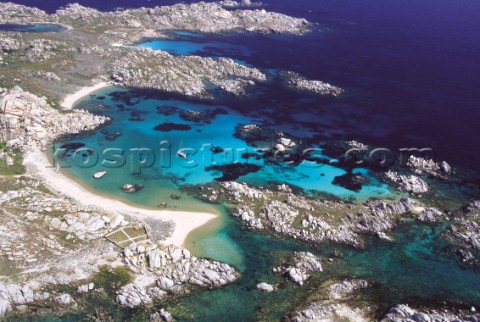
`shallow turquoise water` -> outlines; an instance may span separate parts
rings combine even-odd
[[[205,169],[212,165],[226,165],[234,163],[252,164],[260,166],[260,171],[241,176],[238,180],[257,185],[265,185],[275,183],[287,183],[304,189],[325,192],[344,198],[356,197],[383,196],[390,194],[387,185],[377,182],[372,176],[370,184],[364,186],[358,193],[333,184],[333,179],[346,173],[343,169],[327,164],[289,166],[282,164],[278,165],[264,160],[243,159],[242,154],[259,152],[234,136],[236,126],[242,124],[250,124],[255,121],[225,106],[174,99],[147,96],[131,99],[128,89],[110,88],[101,90],[79,102],[78,107],[86,108],[95,113],[105,114],[112,118],[111,123],[94,132],[84,135],[70,137],[57,142],[56,148],[69,143],[81,143],[96,153],[86,159],[80,153],[64,158],[59,157],[63,153],[57,153],[57,159],[62,166],[71,166],[63,169],[100,193],[110,194],[124,198],[136,203],[153,206],[158,204],[182,185],[192,185],[212,182],[222,174],[218,171]],[[187,110],[213,114],[208,119],[200,121],[190,121],[182,119],[179,113]],[[123,150],[124,163],[112,165],[108,161],[114,159],[107,150],[113,148]],[[127,183],[144,185],[144,190],[134,194],[125,194],[119,188]],[[98,181],[91,177],[94,173],[103,169],[107,170],[107,175]],[[157,113],[157,107],[165,107],[178,109],[166,115]],[[160,124],[173,124],[175,129],[166,128],[163,132],[153,129]],[[220,153],[212,153],[211,147],[220,147],[225,150]],[[106,137],[115,133],[122,134],[110,142]],[[188,155],[188,159],[179,156],[177,151],[183,151]],[[152,152],[135,151],[131,149],[148,149]],[[364,176],[368,177],[368,171],[360,169]]]
[[[166,39],[146,41],[134,46],[138,48],[149,48],[155,50],[161,50],[166,51],[174,55],[179,55],[183,56],[188,55],[200,55],[207,51],[211,54],[207,55],[214,58],[232,55],[248,56],[250,53],[246,47],[217,41],[201,41],[201,36],[194,33],[194,39],[186,40]],[[199,38],[199,42],[191,41]],[[237,60],[239,63],[244,61]],[[185,36],[185,33],[180,34]]]

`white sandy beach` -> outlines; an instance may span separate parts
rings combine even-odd
[[[114,214],[118,213],[127,215],[140,219],[149,217],[165,221],[170,221],[174,222],[175,226],[174,232],[165,242],[176,246],[183,247],[186,239],[190,232],[212,220],[219,216],[215,214],[198,212],[187,212],[163,210],[152,210],[134,207],[115,199],[97,195],[89,191],[73,180],[55,171],[51,165],[46,155],[42,152],[38,150],[37,151],[26,153],[24,163],[28,170],[29,174],[42,178],[46,186],[53,191],[57,192],[70,198],[85,206],[93,206],[98,207],[107,213]]]
[[[91,86],[81,88],[76,92],[72,94],[67,95],[62,102],[61,105],[64,109],[72,109],[75,102],[82,98],[83,97],[95,91],[104,87],[107,87],[112,85],[111,83],[103,81],[101,81]]]

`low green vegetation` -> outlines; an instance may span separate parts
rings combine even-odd
[[[5,142],[0,142],[0,155],[9,155],[13,160],[13,165],[9,166],[5,157],[0,157],[0,175],[18,175],[23,174],[26,172],[25,168],[22,163],[23,161],[23,155],[19,149],[14,149],[12,150],[7,148]]]
[[[99,272],[92,277],[92,282],[94,283],[96,288],[102,288],[109,293],[113,293],[120,288],[125,285],[131,282],[132,278],[129,272],[125,267],[121,266],[113,268],[113,269],[107,266],[101,266]]]

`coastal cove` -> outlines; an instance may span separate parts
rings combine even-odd
[[[308,250],[324,258],[331,257],[333,253],[341,254],[336,259],[340,262],[316,277],[310,288],[347,277],[367,279],[376,286],[361,296],[382,298],[382,305],[376,310],[380,316],[396,303],[409,303],[430,306],[440,301],[467,307],[476,303],[479,294],[468,286],[477,284],[478,274],[472,271],[467,273],[455,260],[444,253],[440,235],[444,228],[408,224],[395,233],[393,248],[391,244],[372,239],[365,249],[356,250],[337,245],[325,245],[319,249],[287,240],[245,231],[239,223],[233,221],[224,210],[222,215],[225,224],[205,226],[191,233],[186,244],[194,254],[208,257],[235,265],[243,274],[239,281],[212,292],[196,292],[171,304],[166,308],[182,321],[214,319],[220,315],[228,319],[254,319],[262,316],[277,320],[296,307],[293,303],[286,303],[280,299],[293,298],[302,299],[303,290],[289,284],[273,295],[264,295],[255,291],[255,285],[261,281],[281,284],[281,279],[270,271],[282,260],[286,252]],[[92,168],[68,168],[64,170],[98,193],[109,194],[136,204],[156,207],[161,201],[183,210],[202,210],[205,204],[178,190],[181,186],[210,183],[221,175],[217,172],[205,171],[202,167],[193,169],[182,166],[183,159],[176,154],[179,149],[192,147],[198,151],[205,143],[210,148],[218,146],[249,151],[249,146],[234,136],[233,130],[240,124],[256,123],[275,126],[277,130],[285,130],[300,136],[307,127],[314,128],[310,123],[312,115],[296,116],[296,128],[285,123],[283,128],[279,116],[268,113],[259,114],[244,108],[248,101],[233,102],[228,98],[218,101],[192,100],[151,91],[105,87],[76,102],[75,106],[114,119],[111,123],[94,132],[66,138],[56,143],[56,147],[79,143],[95,151],[103,146],[113,146],[128,150],[135,147],[135,141],[142,141],[142,146],[158,152],[161,141],[168,141],[171,145],[172,165],[162,168],[158,162],[133,175],[124,170],[132,167],[127,161],[125,168],[107,170],[107,175],[99,180],[91,179],[92,174],[103,169],[100,165]],[[285,166],[275,167],[266,165],[260,171],[241,176],[238,180],[261,186],[282,183],[292,184],[306,190],[314,189],[345,198],[354,196],[360,200],[372,197],[396,197],[385,185],[370,178],[371,186],[364,186],[360,192],[349,191],[332,184],[335,177],[344,174],[341,169],[328,165],[319,168],[324,177],[313,176],[315,169],[307,169],[302,173],[299,167],[285,171]],[[217,57],[219,49],[196,52],[187,44],[184,49],[175,49],[172,54],[200,53],[209,57]],[[136,194],[125,194],[118,188],[126,183],[141,183],[145,188]],[[274,86],[253,98],[260,104],[262,99],[281,108],[268,94],[278,92],[278,88]],[[213,298],[219,303],[218,310],[205,309],[204,302]],[[213,159],[221,164],[224,159],[232,160],[233,155],[213,154]],[[292,94],[284,94],[281,102],[294,102],[299,98]],[[234,58],[252,62],[244,52],[239,52]],[[305,102],[305,110],[318,106],[318,100],[312,99],[313,103]],[[199,117],[191,119],[187,117],[191,111],[200,113]],[[419,285],[419,281],[430,279],[438,282]],[[171,194],[180,195],[180,200],[170,199]],[[464,292],[456,292],[458,285],[463,285]],[[253,307],[270,307],[257,312]],[[195,42],[204,41],[195,36]],[[261,264],[257,258],[266,258]],[[252,291],[255,296],[252,306]],[[228,56],[232,55],[227,46]],[[157,126],[164,123],[163,129]]]
[[[480,321],[480,154],[474,151],[478,137],[480,71],[475,54],[480,48],[471,32],[480,34],[480,25],[473,12],[480,7],[469,0],[454,5],[444,0],[408,1],[387,5],[379,0],[325,0],[245,2],[198,2],[113,0],[103,3],[58,4],[18,0],[46,11],[0,2],[0,187],[0,317],[13,321],[182,321],[389,322]]]
[[[223,106],[217,106],[207,102],[183,101],[157,92],[139,91],[110,87],[100,84],[103,88],[96,90],[96,86],[91,87],[95,91],[74,103],[76,107],[86,109],[95,114],[105,115],[112,118],[112,122],[93,132],[67,137],[57,142],[46,151],[51,159],[54,154],[63,174],[73,179],[92,193],[116,199],[131,206],[160,210],[165,209],[173,215],[181,211],[198,212],[200,218],[202,212],[219,214],[217,219],[193,232],[184,245],[197,256],[204,256],[236,265],[240,267],[244,266],[242,252],[224,231],[225,223],[231,221],[227,210],[222,206],[214,206],[203,202],[178,188],[185,186],[212,182],[221,175],[218,171],[205,171],[202,161],[216,162],[220,164],[229,163],[232,158],[237,158],[241,162],[261,164],[256,161],[249,161],[241,158],[241,153],[257,151],[233,136],[233,130],[237,124],[250,123],[249,119]],[[346,198],[354,197],[362,200],[374,195],[396,198],[395,193],[391,193],[384,184],[378,182],[372,177],[373,182],[371,186],[365,186],[357,193],[332,184],[334,177],[346,173],[341,169],[327,164],[316,166],[312,169],[308,167],[295,167],[266,164],[257,172],[242,176],[241,180],[262,185],[277,183],[294,183],[305,188],[319,190]],[[156,153],[153,164],[132,174],[132,157],[140,157],[127,152],[133,148],[148,148]],[[126,151],[125,164],[121,167],[105,167],[101,164],[103,147],[110,148],[119,148]],[[65,147],[81,143],[81,149],[93,150],[100,160],[91,166],[80,165],[84,160],[79,153],[74,159],[71,151],[64,151]],[[192,157],[200,165],[192,168],[176,153],[180,148],[198,148],[199,154]],[[188,131],[155,131],[154,126],[161,122],[173,124],[187,124],[193,127]],[[181,118],[182,112],[197,111],[208,114],[220,108],[218,116],[214,113],[205,120],[187,121]],[[136,193],[130,194],[123,192],[120,188],[127,183],[143,185],[143,189]],[[216,146],[234,149],[232,153],[212,153],[209,149]],[[107,170],[106,175],[100,179],[94,179],[92,175],[101,170]],[[161,141],[169,141],[171,148],[161,153]],[[168,155],[170,162],[163,166],[162,155]],[[112,140],[108,137],[116,133],[122,134]],[[205,150],[206,156],[201,154],[203,145],[208,146]],[[179,226],[182,232],[188,231],[188,227]],[[181,245],[178,240],[174,239],[176,245]],[[140,137],[141,146],[136,145]],[[178,224],[183,225],[184,221],[180,220]],[[231,133],[230,139],[225,133]]]

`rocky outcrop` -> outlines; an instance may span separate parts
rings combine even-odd
[[[409,158],[407,162],[407,166],[414,172],[419,175],[426,174],[439,178],[446,179],[448,175],[452,174],[453,171],[450,166],[447,162],[443,161],[439,164],[434,161],[435,160],[429,159],[425,159],[421,157],[416,157],[412,155]]]
[[[45,292],[38,292],[33,290],[27,285],[21,286],[17,284],[4,284],[0,282],[0,318],[4,317],[11,312],[24,312],[27,306],[35,303],[56,306],[74,306],[77,304],[70,295],[66,293],[59,294],[53,297],[53,294]]]
[[[301,310],[294,314],[289,320],[297,322],[310,321],[335,321],[366,322],[371,320],[367,316],[370,311],[369,307],[361,308],[357,308],[353,307],[348,304],[343,302],[360,289],[365,288],[369,285],[365,280],[347,280],[345,281],[333,284],[327,289],[327,299],[313,302],[309,304]]]
[[[66,18],[73,20],[92,21],[92,18],[97,18],[102,16],[103,14],[99,11],[95,9],[86,7],[81,5],[77,3],[71,3],[64,7],[57,10],[54,16],[59,19]]]
[[[480,249],[480,201],[478,200],[470,203],[458,212],[455,216],[452,222],[445,233],[446,236],[458,243],[469,248]]]
[[[288,87],[299,91],[308,92],[315,94],[336,96],[340,95],[343,91],[343,90],[337,87],[321,81],[317,80],[309,80],[295,73],[291,72],[287,72],[284,77],[286,78],[287,84]]]
[[[236,10],[232,11],[224,9],[221,4],[200,2],[189,4],[176,4],[172,6],[166,6],[150,8],[131,9],[113,12],[102,12],[76,4],[70,4],[56,12],[51,19],[65,23],[90,23],[95,22],[102,25],[102,21],[108,21],[110,25],[121,27],[129,27],[145,29],[170,30],[186,30],[210,33],[231,32],[241,30],[263,33],[281,33],[300,34],[306,32],[309,28],[309,24],[305,19],[290,17],[282,14],[269,12],[262,10]]]
[[[262,6],[262,2],[253,2],[250,0],[242,0],[241,2],[230,0],[222,0],[224,1],[220,1],[219,4],[224,7],[232,8],[237,7],[251,7]]]
[[[427,193],[429,190],[428,184],[418,176],[410,175],[411,176],[399,175],[398,173],[391,171],[385,172],[385,178],[391,182],[396,186],[398,190],[411,193],[411,194],[420,195]]]
[[[9,52],[18,50],[22,47],[22,43],[21,39],[14,38],[10,36],[5,35],[1,35],[0,38],[0,51],[3,52]]]
[[[48,306],[62,306],[75,307],[77,304],[70,294],[64,293],[54,296],[52,294],[45,292],[34,292],[30,287],[26,286],[21,287],[16,284],[11,284],[5,285],[0,282],[0,317],[3,317],[11,312],[25,312],[28,305],[37,304],[42,304]]]
[[[48,15],[43,11],[33,7],[29,7],[17,4],[10,2],[2,2],[0,5],[0,23],[26,23],[42,21],[47,18]]]
[[[415,210],[413,216],[417,219],[423,222],[433,223],[434,222],[441,218],[445,218],[445,214],[439,210],[438,209],[429,207],[430,208],[420,208],[418,212],[416,211]]]
[[[153,287],[146,289],[140,286],[133,284],[127,284],[120,289],[116,298],[118,304],[132,308],[143,305],[151,304],[155,300],[160,300],[168,293],[156,287]]]
[[[295,252],[291,259],[292,265],[290,265],[274,269],[274,272],[282,272],[287,278],[296,283],[302,286],[310,276],[310,274],[317,272],[322,272],[323,270],[320,259],[316,256],[311,253],[307,252]]]
[[[93,240],[105,236],[106,233],[118,227],[125,227],[130,223],[124,219],[124,216],[120,215],[109,216],[95,213],[78,212],[80,213],[68,213],[63,216],[63,221],[56,217],[48,219],[51,228],[74,234],[79,240]]]
[[[22,53],[22,59],[29,62],[43,62],[56,57],[56,52],[59,48],[59,44],[50,40],[46,39],[34,39],[26,44],[24,49]]]
[[[168,322],[173,321],[173,318],[171,313],[163,309],[162,309],[158,312],[156,312],[150,315],[149,322]]]
[[[238,277],[238,273],[232,267],[227,264],[197,258],[189,253],[187,249],[182,249],[171,246],[158,245],[147,241],[144,245],[137,245],[133,244],[124,250],[124,260],[127,266],[138,274],[149,274],[153,276],[156,281],[156,286],[151,286],[146,287],[139,285],[132,284],[119,291],[117,298],[118,303],[131,307],[147,304],[160,299],[166,294],[165,292],[176,294],[184,293],[188,285],[194,285],[211,288],[219,287],[234,281]],[[156,294],[161,294],[161,296],[154,297],[151,293]]]
[[[442,311],[432,310],[425,312],[419,311],[412,308],[407,305],[397,305],[391,309],[388,313],[380,322],[413,322],[448,321],[464,322],[471,321],[480,321],[480,314],[469,316],[465,314],[457,314],[444,310]]]
[[[154,88],[159,90],[187,95],[206,95],[207,89],[207,82],[216,86],[223,91],[236,95],[244,94],[246,86],[253,85],[257,82],[266,82],[266,76],[257,69],[244,66],[236,63],[230,59],[222,58],[218,60],[193,56],[175,57],[166,52],[147,49],[129,50],[121,59],[111,64],[109,68],[112,80],[120,85],[141,88]]]
[[[252,188],[245,184],[233,182],[223,182],[222,186],[227,190],[225,195],[216,191],[211,195],[202,194],[202,198],[210,201],[222,198],[239,204],[238,208],[232,212],[233,216],[238,217],[247,224],[249,228],[258,230],[269,229],[279,234],[315,243],[330,241],[360,246],[359,233],[367,233],[376,234],[393,229],[401,219],[401,215],[411,213],[415,208],[413,200],[405,198],[398,201],[389,203],[371,200],[360,206],[338,201],[316,200],[303,197],[284,190],[279,192],[266,189]],[[330,219],[329,211],[342,211],[343,215],[334,220]],[[252,210],[253,206],[245,205],[256,205],[257,211]],[[356,213],[352,213],[351,209],[355,209]]]
[[[291,320],[295,322],[314,321],[328,322],[332,321],[355,322],[369,322],[370,320],[367,316],[368,311],[364,309],[360,308],[353,308],[348,305],[343,303],[339,304],[316,303],[311,305],[297,314],[297,315]]]
[[[339,283],[332,284],[328,289],[328,297],[334,300],[345,299],[352,294],[358,290],[368,287],[368,282],[365,280],[346,280]]]
[[[231,212],[233,216],[240,218],[249,228],[259,230],[269,229],[276,233],[310,242],[319,243],[329,241],[343,243],[358,246],[362,243],[358,236],[362,233],[378,234],[392,229],[403,220],[402,215],[413,215],[412,211],[416,209],[414,201],[406,197],[396,202],[385,202],[371,199],[362,205],[356,205],[340,201],[317,200],[297,195],[282,187],[278,192],[270,189],[254,188],[242,183],[230,182],[221,182],[223,189],[217,190],[209,188],[202,190],[201,198],[209,201],[224,200],[237,204],[237,208]],[[336,212],[336,216],[332,218],[329,212]]]
[[[6,141],[8,147],[19,148],[25,151],[34,149],[38,147],[44,147],[50,142],[62,134],[78,133],[82,131],[92,130],[109,120],[106,116],[95,116],[83,110],[76,110],[69,113],[61,113],[48,105],[46,99],[24,91],[20,87],[16,87],[0,96],[0,141]]]

